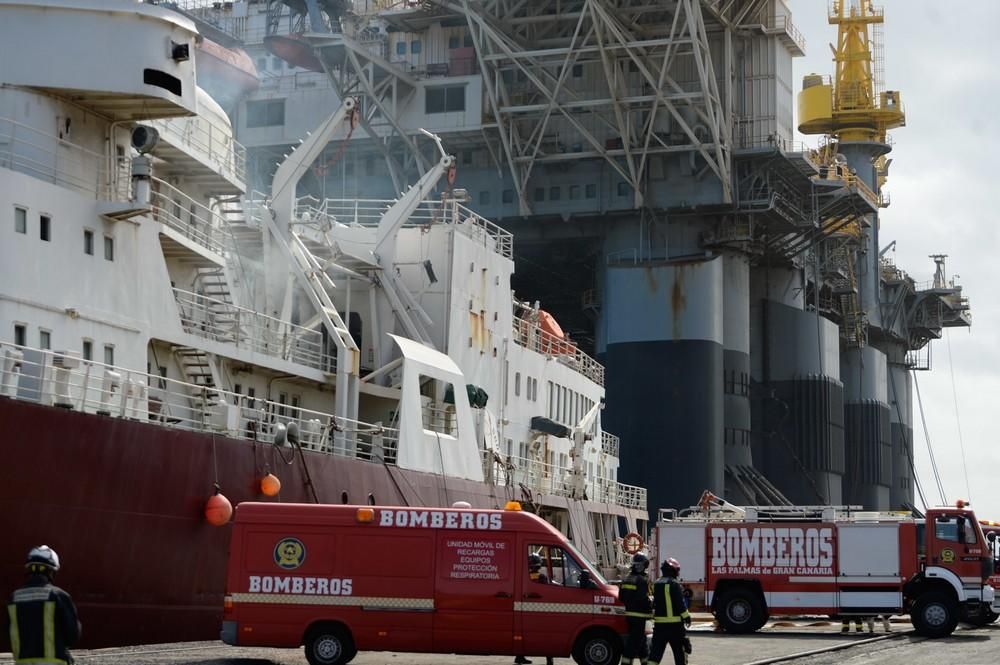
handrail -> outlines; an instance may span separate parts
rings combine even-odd
[[[106,155],[86,149],[76,144],[7,117],[0,117],[0,167],[5,168],[88,195],[98,200],[111,200],[117,198],[109,176]]]
[[[603,454],[615,457],[619,457],[620,445],[620,438],[617,436],[602,430],[602,445],[601,449]]]
[[[242,349],[278,358],[301,365],[328,372],[333,372],[336,365],[336,355],[325,351],[321,332],[300,326],[216,299],[177,288],[172,288],[179,311],[182,326],[186,332],[210,340],[230,344]]]
[[[590,356],[580,350],[576,344],[561,338],[541,329],[538,325],[520,317],[515,316],[513,322],[513,334],[514,340],[518,345],[561,360],[568,366],[603,387],[605,378],[605,368]]]
[[[194,152],[208,158],[209,163],[221,174],[242,184],[246,182],[246,148],[234,139],[232,129],[219,126],[204,116],[195,116],[164,119],[149,120],[149,124],[159,129],[166,140],[174,139]]]
[[[181,190],[160,178],[152,177],[151,202],[154,219],[163,223],[215,253],[223,254],[231,245],[231,239],[227,220],[217,212],[195,200]]]
[[[327,413],[246,396],[219,388],[204,386],[97,362],[81,360],[78,355],[21,346],[0,341],[0,360],[14,358],[16,371],[0,373],[0,396],[48,405],[58,404],[80,412],[153,423],[160,426],[198,432],[222,434],[231,438],[273,443],[278,424],[297,423],[303,448],[329,454],[391,464],[396,464],[399,436],[398,429],[340,417]],[[77,365],[71,369],[59,370],[58,364]],[[59,385],[60,372],[64,373],[65,387]]]
[[[504,456],[490,448],[481,451],[485,475],[488,481],[511,487],[522,485],[540,493],[566,497],[573,497],[574,480],[571,468],[548,463],[541,460],[514,456]],[[587,479],[584,488],[584,495],[577,498],[642,510],[647,509],[647,489],[629,485],[605,477],[595,476]]]
[[[424,200],[407,219],[404,228],[423,227],[436,223],[451,224],[468,237],[480,240],[488,247],[507,258],[513,258],[513,235],[494,223],[486,219],[453,199]],[[376,228],[386,210],[395,201],[376,199],[326,199],[315,205],[304,204],[296,209],[301,212],[307,211],[329,221],[347,225]],[[298,201],[317,201],[309,196]]]

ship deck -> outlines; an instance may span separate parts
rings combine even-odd
[[[728,635],[713,632],[709,616],[697,620],[689,633],[693,646],[690,665],[769,665],[773,663],[806,663],[810,665],[857,665],[874,662],[884,665],[936,665],[942,662],[954,662],[969,665],[993,663],[1000,640],[1000,625],[995,624],[982,628],[961,627],[949,638],[934,640],[915,636],[905,618],[893,619],[892,633],[884,634],[879,627],[874,634],[852,632],[848,635],[840,635],[840,622],[827,620],[774,621],[756,634],[745,636]],[[230,647],[218,642],[188,642],[73,652],[78,664],[141,665],[308,665],[302,650]],[[351,662],[357,665],[382,665],[389,663],[412,665],[508,665],[510,656],[474,656],[430,654],[400,654],[385,652],[361,652]],[[572,658],[555,658],[552,665],[572,665]],[[0,654],[0,665],[13,662],[9,654]],[[545,658],[534,658],[535,663],[545,663]]]

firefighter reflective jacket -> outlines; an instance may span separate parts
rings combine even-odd
[[[24,586],[14,592],[7,605],[7,617],[12,653],[16,663],[26,663],[59,665],[72,662],[67,649],[79,639],[80,627],[75,606],[69,594],[52,584],[44,575],[33,575]]]
[[[690,616],[685,604],[681,586],[674,578],[662,577],[655,582],[653,594],[654,618],[654,623],[680,623]]]
[[[619,599],[626,607],[626,616],[631,616],[645,618],[652,618],[652,607],[649,597],[649,579],[644,573],[631,572],[623,581],[620,588]]]

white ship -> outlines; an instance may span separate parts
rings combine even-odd
[[[568,533],[582,553],[606,570],[623,563],[621,537],[645,531],[646,490],[617,482],[619,440],[601,428],[604,368],[575,345],[537,304],[518,302],[511,292],[512,236],[464,205],[461,177],[445,145],[429,134],[422,140],[438,147],[439,161],[395,200],[318,200],[297,195],[297,181],[329,142],[345,142],[352,132],[356,101],[348,98],[281,163],[268,194],[246,192],[244,155],[223,109],[196,84],[197,28],[188,19],[160,7],[121,0],[68,0],[39,3],[0,0],[0,43],[17,57],[0,58],[0,334],[0,419],[8,459],[2,479],[5,586],[16,585],[22,550],[46,541],[67,559],[61,582],[71,589],[87,621],[89,646],[213,637],[218,630],[228,532],[205,523],[202,508],[217,486],[232,502],[262,499],[260,478],[271,473],[282,481],[277,500],[445,506],[460,500],[482,507],[500,507],[515,499]]]

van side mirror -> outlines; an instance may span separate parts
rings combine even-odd
[[[589,571],[584,570],[580,572],[579,580],[579,584],[580,588],[585,589],[593,589],[597,587],[593,580]]]

